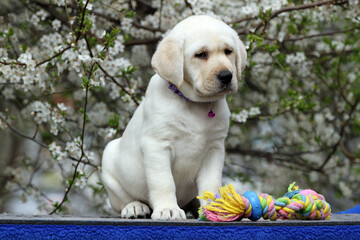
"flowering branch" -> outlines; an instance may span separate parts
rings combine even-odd
[[[318,170],[321,171],[326,165],[330,160],[337,150],[339,146],[341,146],[345,132],[346,129],[349,125],[351,121],[352,117],[360,102],[360,97],[354,102],[356,103],[352,104],[350,110],[348,114],[349,115],[347,119],[341,126],[340,132],[339,135],[340,137],[338,141],[333,145],[332,149],[328,154],[323,162],[319,167]]]
[[[282,13],[301,10],[306,9],[313,8],[325,5],[342,5],[348,3],[348,0],[342,1],[332,0],[328,0],[330,1],[324,1],[306,4],[292,6],[286,7],[283,8],[275,11],[268,17],[266,21],[263,21],[259,23],[254,27],[252,27],[256,30],[253,32],[257,32],[260,28],[264,26],[263,33],[265,32],[265,28],[268,22],[269,21]],[[237,20],[230,22],[233,24],[239,23],[245,21],[253,20],[258,18],[260,16],[257,16],[253,17],[248,17]],[[242,29],[237,31],[239,35],[246,33],[246,34],[250,33],[250,29]]]
[[[121,88],[121,90],[125,92],[126,94],[130,96],[130,97],[138,107],[139,103],[133,95],[112,76],[99,64],[98,65],[99,67],[105,75],[107,77],[111,79],[111,81]]]
[[[86,81],[84,85],[85,91],[84,105],[83,112],[83,120],[81,136],[81,144],[80,142],[81,155],[77,160],[77,162],[74,168],[74,172],[71,181],[69,181],[69,184],[62,199],[60,203],[55,205],[55,207],[49,214],[51,215],[58,211],[63,206],[64,202],[68,200],[68,195],[70,192],[76,180],[76,178],[78,174],[78,168],[80,164],[83,161],[81,161],[85,155],[84,146],[84,141],[86,125],[87,119],[88,119],[87,114],[88,96],[90,85],[90,80]],[[96,64],[98,63],[93,63],[89,72],[88,80],[89,79],[91,79]]]
[[[58,13],[54,7],[52,6],[51,5],[39,0],[28,0],[33,3],[34,3],[44,9],[57,19],[59,19],[63,24],[67,25],[68,23],[68,19],[62,15]],[[23,2],[24,5],[28,4],[25,2]]]
[[[66,51],[70,49],[71,47],[71,45],[70,45],[66,47],[60,51],[49,58],[42,61],[36,64],[36,67],[38,67],[54,59],[62,54]]]
[[[38,124],[37,126],[34,135],[32,137],[25,134],[21,132],[15,128],[9,123],[7,122],[5,118],[3,118],[0,114],[0,120],[4,122],[10,130],[19,136],[32,141],[36,143],[42,147],[44,148],[48,148],[48,146],[46,144],[42,143],[36,139],[36,137],[38,130]]]
[[[284,12],[295,11],[300,10],[317,7],[325,5],[343,5],[349,2],[348,0],[343,1],[335,0],[331,0],[327,1],[323,1],[312,3],[300,5],[285,7],[281,9],[274,12],[271,16],[271,18],[273,18]]]
[[[5,65],[15,65],[22,66],[26,66],[26,64],[24,63],[19,62],[15,61],[12,62],[0,61],[0,64]]]
[[[239,147],[235,148],[228,148],[225,150],[229,153],[233,153],[254,156],[260,158],[265,159],[270,162],[276,161],[278,165],[285,168],[289,168],[293,169],[294,168],[298,170],[305,171],[317,171],[321,172],[321,169],[316,168],[312,164],[308,164],[304,159],[300,157],[302,155],[318,153],[322,151],[322,149],[315,151],[307,151],[290,153],[276,152],[270,152],[248,149],[246,149]]]
[[[353,32],[358,29],[360,29],[360,27],[354,27],[356,28],[352,28],[343,30],[334,31],[330,32],[326,32],[317,34],[313,34],[305,36],[289,38],[284,38],[283,41],[284,42],[299,41],[307,39],[315,38],[320,37],[330,36],[340,34],[351,32]],[[270,41],[275,41],[278,39],[275,39],[266,37],[264,38]]]

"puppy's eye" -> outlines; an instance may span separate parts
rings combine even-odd
[[[207,59],[208,57],[208,53],[206,52],[199,52],[201,53],[196,53],[195,56],[196,58],[203,59]]]
[[[225,49],[224,52],[226,55],[230,55],[232,52],[233,51],[229,49]]]

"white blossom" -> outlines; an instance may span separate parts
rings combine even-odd
[[[65,6],[65,0],[51,0],[58,6]]]
[[[52,26],[55,31],[59,31],[58,30],[61,26],[61,22],[57,19],[56,18],[53,22],[52,20]]]
[[[85,5],[87,1],[88,3],[86,7],[87,10],[92,10],[93,8],[93,4],[89,3],[89,1],[85,0],[83,0],[83,4]]]
[[[244,109],[245,110],[241,110],[240,113],[236,114],[232,114],[232,116],[231,116],[234,121],[241,123],[245,123],[247,121],[249,114],[249,112],[248,111]]]
[[[359,4],[359,0],[349,0],[349,4],[352,5],[358,5]]]
[[[121,29],[125,32],[130,32],[131,27],[132,29],[132,24],[133,20],[129,18],[123,18],[121,22]]]
[[[0,67],[0,71],[3,75],[4,78],[0,78],[0,82],[2,79],[6,79],[10,78],[11,75],[12,77],[12,70],[10,66],[8,65],[3,65],[1,66]],[[5,82],[4,80],[3,82]]]
[[[255,16],[256,15],[259,13],[259,8],[257,4],[255,3],[250,3],[241,8],[242,13],[245,15]]]
[[[123,43],[123,37],[124,36],[121,35],[117,36],[114,42],[114,46],[112,47],[110,47],[109,52],[112,56],[115,56],[124,51],[125,47]]]
[[[38,15],[34,14],[32,14],[30,20],[30,22],[36,26],[37,26],[38,22],[39,24],[40,19]]]
[[[35,121],[39,124],[44,123],[49,121],[51,117],[51,112],[49,103],[45,102],[45,103],[38,101],[36,101],[31,104],[31,108],[32,110],[31,114],[34,118]]]
[[[56,144],[56,142],[52,142],[49,146],[49,150],[54,157],[59,155],[61,152],[61,147]]]
[[[328,112],[325,114],[325,118],[330,121],[333,121],[335,118],[335,116],[330,113],[332,112]]]
[[[99,76],[101,77],[95,78],[90,79],[90,84],[96,87],[100,87],[98,86],[104,87],[106,83],[105,84],[105,80],[104,76]]]
[[[250,108],[249,112],[249,116],[251,116],[251,117],[259,115],[261,113],[259,107],[253,107],[251,108]]]
[[[304,53],[302,52],[298,52],[295,54],[290,54],[286,56],[286,62],[289,64],[300,64],[305,62],[306,58]]]
[[[70,155],[78,159],[81,155],[81,141],[79,137],[78,137],[73,140],[74,141],[68,142],[66,142],[66,146],[65,149],[69,154]]]
[[[84,171],[80,170],[79,169],[77,173],[79,177],[75,180],[75,186],[81,188],[79,189],[83,189],[87,184],[87,179],[86,179]]]
[[[93,151],[85,151],[85,153],[87,160],[89,160],[91,162],[95,160],[95,155]]]
[[[7,59],[8,57],[8,53],[6,49],[5,48],[1,48],[0,46],[0,54],[1,58],[0,59]]]
[[[67,108],[64,103],[58,103],[57,106],[60,110],[66,112],[67,110]]]
[[[105,140],[109,140],[113,139],[113,138],[115,135],[117,131],[116,129],[112,128],[106,128],[103,132],[104,138]]]
[[[36,14],[43,22],[45,19],[48,15],[48,13],[44,10],[42,9],[37,12],[36,13]]]
[[[14,91],[13,88],[6,88],[2,91],[2,95],[6,98],[4,99],[11,100],[15,99]]]

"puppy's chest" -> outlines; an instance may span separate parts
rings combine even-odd
[[[208,122],[196,124],[193,123],[189,125],[183,122],[176,130],[177,136],[173,140],[171,148],[172,150],[172,171],[176,182],[181,181],[187,182],[193,180],[202,164],[206,159],[210,157],[209,154],[211,154],[212,148],[217,147],[223,143],[226,132],[226,129]]]
[[[219,144],[223,141],[226,135],[227,131],[226,124],[216,121],[212,121],[216,119],[206,119],[202,121],[196,121],[180,120],[180,124],[177,125],[177,129],[174,131],[178,133],[173,140],[173,152],[176,158],[186,159],[190,161],[204,157],[210,149]]]

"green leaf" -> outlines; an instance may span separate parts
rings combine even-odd
[[[254,42],[260,43],[260,45],[263,41],[265,39],[253,33],[251,33],[247,35],[247,37],[251,43]]]
[[[265,50],[271,53],[277,51],[279,48],[279,46],[275,44],[265,44]]]
[[[6,38],[9,38],[15,34],[14,30],[11,26],[8,30],[7,35],[6,33]]]
[[[125,17],[130,18],[134,18],[132,17],[136,16],[136,12],[131,11],[127,11],[129,12],[126,12]]]
[[[127,42],[131,40],[131,36],[128,34],[124,34],[123,36],[124,42]]]
[[[324,37],[323,40],[323,42],[330,46],[332,49],[333,47],[332,42],[331,41],[328,37]]]
[[[288,33],[295,35],[298,33],[298,29],[296,25],[292,24],[289,23],[288,26]]]
[[[73,184],[75,182],[71,179],[73,178],[71,178],[67,180],[67,182],[69,186]]]
[[[109,119],[108,121],[108,125],[113,128],[117,129],[119,126],[120,115],[118,115],[115,113],[114,112],[114,117]]]
[[[322,141],[320,137],[319,136],[315,136],[314,138],[315,142],[318,142],[316,143],[321,144]]]
[[[83,76],[82,79],[82,84],[85,89],[87,89],[89,86],[90,81],[87,77]]]
[[[79,1],[78,2],[78,6],[83,7],[84,6],[84,2],[81,0]]]
[[[117,28],[112,27],[112,29],[110,33],[106,33],[105,37],[105,41],[104,43],[107,49],[107,47],[110,47],[114,45],[115,38],[116,40],[116,36],[119,32],[120,30],[121,29]]]
[[[57,200],[52,206],[55,208],[57,208],[59,206],[59,202]]]
[[[21,43],[21,48],[24,53],[25,53],[28,48],[26,45],[22,44]]]

